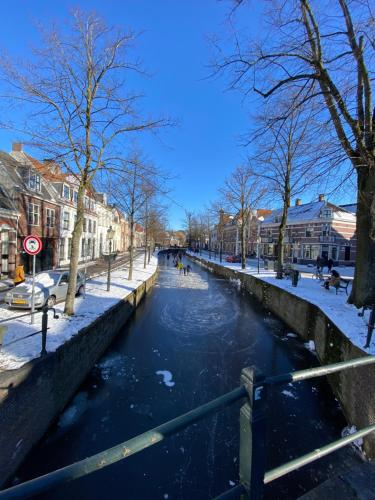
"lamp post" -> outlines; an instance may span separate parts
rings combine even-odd
[[[109,242],[109,247],[108,262],[108,266],[107,285],[107,291],[110,291],[111,268],[112,246],[112,242],[115,232],[112,227],[111,225],[107,231],[107,238]]]

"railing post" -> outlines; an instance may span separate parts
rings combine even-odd
[[[47,354],[46,347],[46,341],[48,325],[48,307],[46,304],[43,308],[42,317],[42,345],[41,356]]]
[[[266,453],[265,449],[266,429],[266,385],[259,385],[254,389],[255,379],[255,371],[254,367],[242,369],[241,378],[241,384],[245,386],[249,398],[241,408],[240,413],[240,482],[245,488],[247,492],[246,498],[253,500],[259,500],[263,498],[263,494]],[[256,380],[257,384],[261,383],[265,376],[259,375],[258,374]]]

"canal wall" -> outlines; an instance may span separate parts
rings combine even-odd
[[[106,350],[156,281],[157,271],[131,293],[105,312],[88,326],[82,329],[68,341],[53,352],[24,364],[21,368],[0,373],[0,486],[2,486],[16,470],[32,447],[40,440],[51,424],[61,412],[75,393],[96,362]]]
[[[219,275],[228,279],[240,280],[242,288],[261,302],[263,306],[279,318],[306,341],[314,340],[318,361],[323,365],[340,362],[362,357],[369,356],[366,352],[354,345],[319,307],[285,290],[254,276],[242,273],[203,259],[193,256],[188,256],[194,260],[202,262],[204,266]],[[331,387],[340,404],[348,422],[359,429],[375,422],[375,406],[373,389],[375,385],[375,365],[340,371],[327,377]],[[375,436],[372,434],[365,438],[363,448],[368,458],[375,458]],[[309,416],[305,415],[308,422]]]

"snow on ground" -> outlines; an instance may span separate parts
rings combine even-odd
[[[53,319],[53,314],[49,311],[49,317],[46,348],[48,352],[52,352],[76,334],[83,328],[86,327],[107,310],[128,295],[157,270],[157,257],[153,256],[147,268],[143,270],[143,255],[135,261],[132,281],[127,280],[128,270],[123,268],[111,272],[111,288],[108,293],[106,289],[107,281],[106,275],[100,276],[88,281],[86,288],[86,297],[77,297],[75,303],[75,315],[70,317],[63,314],[64,303],[57,304],[55,309],[60,319]],[[17,369],[30,360],[40,356],[41,346],[41,333],[25,339],[21,338],[41,330],[41,324],[42,314],[38,312],[35,316],[35,323],[31,325],[29,316],[4,323],[5,333],[3,340],[3,345],[0,352],[0,370]],[[12,318],[29,312],[30,311],[0,308],[1,319]]]
[[[330,319],[351,341],[355,345],[364,350],[369,354],[375,355],[375,332],[369,349],[363,349],[366,342],[369,311],[366,311],[364,317],[358,316],[359,310],[354,306],[347,303],[347,296],[344,290],[340,290],[337,295],[335,289],[326,290],[323,286],[321,282],[313,278],[315,267],[303,266],[297,265],[295,268],[300,270],[302,274],[297,287],[293,287],[290,279],[276,279],[276,272],[261,268],[258,275],[256,260],[251,259],[246,270],[241,270],[241,264],[234,264],[225,262],[223,256],[223,262],[220,263],[218,258],[214,260],[212,252],[211,262],[227,267],[238,272],[242,272],[252,275],[273,285],[283,289],[292,294],[300,297],[319,307]],[[337,269],[342,277],[349,277],[353,276],[353,268],[349,268],[338,267]],[[204,260],[209,260],[208,254],[203,256]],[[196,253],[191,255],[199,257]]]

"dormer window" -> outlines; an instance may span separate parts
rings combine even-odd
[[[41,190],[41,179],[40,175],[31,171],[30,172],[29,177],[29,181],[28,185],[30,189],[36,191],[40,192]]]
[[[323,217],[326,218],[331,218],[332,216],[332,210],[330,209],[324,209],[323,212]]]
[[[71,188],[69,186],[65,185],[63,187],[63,198],[70,201],[71,199]]]

